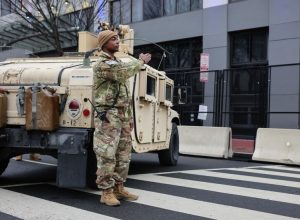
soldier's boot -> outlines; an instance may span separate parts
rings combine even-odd
[[[29,158],[30,160],[37,161],[41,160],[41,158],[39,154],[35,153],[30,153]]]
[[[108,188],[110,189],[106,189],[102,191],[102,193],[101,197],[100,202],[106,204],[108,206],[119,206],[120,204],[120,202],[116,197],[113,191],[113,188]]]
[[[15,159],[17,161],[22,161],[22,155],[18,155],[20,156],[16,156]]]
[[[127,191],[124,187],[123,183],[117,183],[114,188],[114,193],[118,199],[122,199],[128,201],[134,201],[138,199],[138,195],[133,194]]]

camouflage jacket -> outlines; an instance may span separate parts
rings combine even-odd
[[[136,74],[140,69],[143,63],[142,61],[131,58],[133,60],[129,63],[125,63],[115,58],[113,58],[108,54],[102,51],[100,55],[98,60],[93,67],[94,75],[94,88],[95,104],[97,108],[104,109],[114,104],[114,101],[118,95],[118,98],[115,107],[129,107],[128,110],[129,110],[128,114],[131,115],[130,105],[131,103],[131,98],[129,88],[129,84],[128,79]],[[119,90],[119,96],[118,94]]]

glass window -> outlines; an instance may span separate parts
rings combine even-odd
[[[139,0],[132,0],[132,22],[142,21],[143,19],[143,1]]]
[[[268,43],[267,34],[267,29],[255,29],[257,30],[246,31],[234,33],[231,34],[231,65],[254,64],[263,63],[267,63],[267,41]]]
[[[156,79],[148,75],[147,78],[147,95],[154,96],[155,96],[156,86]]]
[[[164,13],[162,14],[167,15],[172,15],[176,14],[176,0],[164,0]]]
[[[195,10],[199,9],[203,7],[203,1],[201,0],[191,0],[191,10]]]
[[[247,34],[238,34],[233,37],[232,46],[232,64],[247,63],[250,61],[249,44],[249,35]]]
[[[156,48],[152,48],[154,49],[151,53],[152,57],[151,55],[151,62],[150,60],[149,65],[153,67],[154,68],[161,70],[162,68],[162,64],[160,64],[163,54],[163,51],[160,50]]]
[[[172,43],[168,43],[165,45],[165,49],[169,51],[172,54],[166,54],[165,63],[165,69],[173,69],[177,67],[178,66],[177,63],[177,44]]]
[[[177,0],[177,13],[181,13],[190,11],[191,7],[190,2],[190,0]]]
[[[126,24],[131,23],[131,0],[121,0],[121,22],[122,24]]]
[[[174,69],[200,67],[200,55],[202,51],[202,38],[198,37],[199,38],[193,38],[176,41],[167,42],[165,43],[158,43],[172,54],[166,53],[166,56],[163,61],[160,69],[169,70]],[[135,47],[135,57],[138,57],[139,53],[152,53],[152,58],[149,65],[155,68],[157,68],[161,60],[163,53],[161,49],[154,45],[145,45],[141,46]]]
[[[178,45],[178,68],[184,68],[189,67],[191,66],[190,57],[191,54],[190,51],[189,43],[188,42],[184,42],[179,44]]]
[[[115,1],[117,2],[113,2],[113,15],[112,17],[113,21],[113,25],[117,25],[120,24],[121,16],[120,18],[121,14],[121,6],[120,1]]]
[[[192,68],[196,67],[200,67],[200,55],[202,52],[202,42],[200,38],[197,39],[192,41],[191,40],[192,47],[191,45],[192,49],[192,56],[191,54],[192,58],[191,65]]]
[[[144,20],[150,19],[158,17],[162,16],[161,15],[161,10],[162,6],[161,4],[161,0],[144,0],[144,4],[143,9]]]
[[[231,72],[232,76],[231,75],[232,81],[232,94],[254,94],[255,92],[255,86],[256,82],[255,77],[255,73],[254,75],[252,70],[252,72],[248,72],[250,71],[246,69],[244,70],[236,70]]]
[[[265,31],[260,33],[255,34],[252,36],[251,47],[252,47],[251,60],[253,62],[258,62],[267,60],[267,39]]]
[[[182,13],[191,11],[199,9],[203,7],[203,0],[119,0],[115,1],[111,1],[113,10],[112,8],[113,13],[112,22],[115,26],[121,23],[126,24],[134,22],[156,18],[161,16],[165,16],[174,15],[178,13]]]
[[[171,101],[172,101],[172,86],[168,84],[166,84],[166,100]]]

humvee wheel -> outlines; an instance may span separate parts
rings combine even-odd
[[[9,159],[0,159],[0,175],[4,172],[8,165],[9,161]]]
[[[179,136],[178,132],[177,125],[176,123],[172,123],[172,129],[169,146],[169,149],[161,151],[158,151],[158,155],[160,164],[166,166],[173,166],[177,165],[177,163],[179,155]]]
[[[97,188],[96,181],[95,183],[96,179],[97,161],[96,156],[93,150],[93,144],[90,144],[89,148],[88,149],[87,167],[86,174],[86,185],[91,188]]]

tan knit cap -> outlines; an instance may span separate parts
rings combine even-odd
[[[102,48],[104,44],[110,40],[110,38],[115,37],[113,36],[117,36],[117,33],[114,32],[110,30],[103,30],[105,31],[101,31],[98,36],[98,44],[100,48]]]

